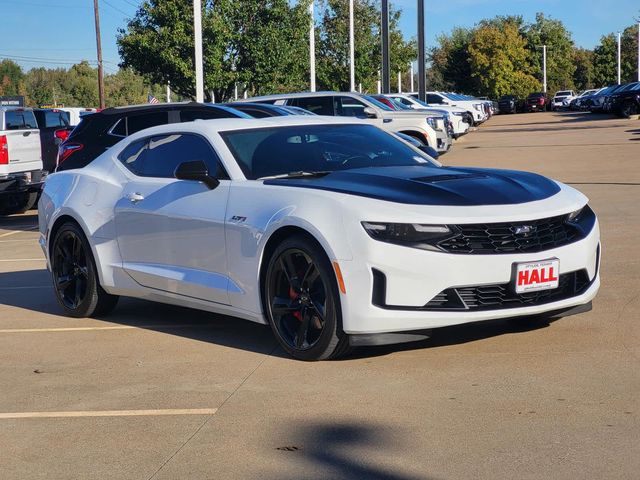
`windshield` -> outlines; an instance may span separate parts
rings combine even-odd
[[[390,98],[391,102],[396,106],[396,109],[401,110],[412,110],[411,107],[408,106],[403,103],[399,99],[395,98]]]
[[[515,96],[511,95],[506,95],[502,97],[501,96],[500,100],[515,100]]]
[[[262,128],[222,132],[221,135],[247,179],[253,180],[265,177],[303,171],[308,172],[327,172],[369,167],[396,166],[435,165],[426,155],[414,149],[392,135],[370,125],[335,124],[337,125],[306,125]]]
[[[572,92],[568,91],[561,91],[556,93],[556,96],[570,96]]]
[[[366,95],[362,95],[362,97],[376,106],[376,107],[386,111],[393,111],[393,109],[387,105],[375,99],[374,97]]]

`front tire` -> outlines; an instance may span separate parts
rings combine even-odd
[[[263,287],[263,296],[267,318],[277,340],[284,350],[296,359],[311,361],[338,357],[346,354],[349,349],[348,337],[343,333],[340,300],[337,282],[331,263],[322,248],[314,241],[302,235],[295,235],[284,240],[275,250],[269,259]]]
[[[62,225],[57,231],[53,240],[50,253],[52,278],[56,299],[67,315],[72,317],[79,318],[104,315],[110,312],[117,304],[118,296],[110,295],[100,286],[95,264],[89,243],[82,231],[76,224],[69,222]]]

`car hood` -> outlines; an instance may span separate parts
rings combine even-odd
[[[427,166],[419,166],[399,167],[376,167],[337,171],[320,178],[294,178],[265,180],[263,184],[297,188],[309,188],[365,197],[398,203],[424,205],[470,206],[518,204],[540,200],[553,196],[561,190],[556,182],[536,174],[518,171],[475,168],[462,168]]]

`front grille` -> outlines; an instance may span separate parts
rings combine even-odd
[[[544,304],[559,301],[579,295],[588,289],[591,284],[586,269],[559,275],[559,284],[556,289],[516,294],[511,283],[451,288],[444,290],[434,297],[423,309],[427,310],[493,310],[523,307]]]
[[[590,209],[585,214],[585,218],[580,218],[580,224],[568,223],[565,216],[558,216],[549,218],[519,222],[479,224],[464,224],[451,226],[455,235],[438,243],[438,247],[449,253],[480,254],[535,253],[563,246],[584,238],[595,222],[595,216]],[[528,232],[522,231],[525,226]]]

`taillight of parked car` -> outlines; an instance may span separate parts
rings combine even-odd
[[[58,150],[57,165],[58,166],[66,160],[74,153],[83,149],[85,145],[78,143],[67,143],[60,145]]]
[[[538,99],[538,103],[541,105],[544,105],[544,100],[545,102],[544,97],[543,99],[542,97]]]
[[[6,165],[9,163],[8,148],[7,137],[4,135],[0,135],[0,165]]]
[[[70,129],[69,129],[63,128],[65,129],[61,129],[55,130],[54,134],[54,138],[60,141],[60,142],[64,142],[68,137],[70,133]]]

